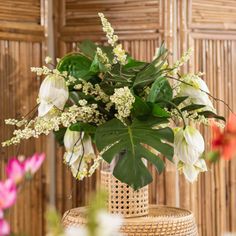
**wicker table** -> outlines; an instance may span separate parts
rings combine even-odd
[[[193,214],[189,211],[184,209],[164,206],[149,205],[149,213],[147,216],[139,217],[124,218],[123,226],[122,226],[120,231],[125,235],[132,236],[167,236],[171,235],[180,236],[198,236],[195,220]],[[76,208],[70,210],[65,213],[63,219],[63,223],[65,227],[71,226],[75,226],[84,225],[86,222],[86,207],[82,207]]]

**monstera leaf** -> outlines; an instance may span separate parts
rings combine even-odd
[[[168,122],[166,118],[156,118],[152,117],[144,121],[137,120],[135,119],[131,125],[127,126],[117,119],[113,119],[98,127],[95,134],[95,139],[96,145],[99,151],[102,152],[102,156],[109,164],[115,156],[120,153],[124,153],[119,159],[113,171],[113,175],[122,182],[124,182],[136,190],[148,184],[152,181],[152,177],[141,159],[144,158],[154,164],[159,173],[164,169],[164,162],[148,148],[147,145],[161,153],[170,160],[172,160],[173,154],[173,147],[165,142],[166,141],[172,143],[173,141],[173,132],[170,128],[154,129],[152,127],[159,124]]]

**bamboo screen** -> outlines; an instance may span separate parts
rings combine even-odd
[[[97,16],[97,12],[103,12],[109,18],[126,49],[137,59],[150,60],[153,56],[155,49],[164,40],[173,53],[173,59],[177,58],[191,46],[195,50],[194,55],[188,66],[189,71],[203,71],[211,92],[217,97],[225,100],[236,112],[236,105],[234,91],[236,84],[236,70],[235,66],[236,44],[236,2],[231,0],[218,0],[214,1],[198,0],[67,0],[55,0],[53,8],[54,20],[54,40],[56,56],[60,57],[65,53],[76,49],[78,42],[86,38],[101,42],[105,41]],[[21,116],[34,107],[39,82],[32,75],[29,71],[29,67],[41,64],[46,48],[45,34],[51,36],[53,32],[48,32],[44,14],[47,10],[47,0],[36,1],[30,0],[19,1],[13,0],[6,0],[0,6],[0,62],[1,88],[4,93],[0,93],[1,115],[1,140],[9,137],[12,130],[3,125],[3,119],[10,117]],[[155,203],[181,206],[194,211],[198,223],[199,235],[206,236],[213,236],[220,235],[225,231],[236,231],[236,159],[229,162],[222,161],[214,166],[209,166],[209,172],[202,174],[197,183],[191,185],[184,180],[183,176],[177,174],[174,167],[168,163],[165,172],[159,176],[155,174],[155,169],[150,166],[154,180],[149,189],[150,195],[150,202]],[[49,199],[50,189],[55,187],[55,203],[61,213],[70,208],[82,205],[87,203],[91,192],[95,189],[98,182],[95,176],[82,182],[75,181],[71,176],[70,172],[62,163],[63,149],[57,146],[55,150],[55,175],[51,180],[53,167],[48,164],[54,156],[48,156],[48,161],[30,184],[24,187],[16,206],[10,213],[10,218],[15,230],[25,230],[28,235],[45,235],[45,224],[43,220],[43,212]],[[20,147],[20,153],[30,154],[36,150],[50,150],[51,154],[54,146],[48,147],[43,140],[26,142]],[[1,177],[4,169],[4,160],[9,156],[16,153],[17,149],[1,149]],[[220,102],[214,102],[220,114],[227,115],[229,110]],[[208,141],[210,137],[210,130],[206,129],[203,131]]]

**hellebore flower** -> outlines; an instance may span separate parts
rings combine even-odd
[[[226,160],[227,160],[231,159],[235,154],[236,156],[236,116],[234,115],[230,115],[228,122],[226,125],[224,130],[222,132],[220,129],[214,122],[212,125],[213,134],[212,147],[213,151],[215,151]]]
[[[196,75],[187,75],[183,77],[183,83],[180,83],[180,90],[178,94],[178,96],[188,96],[190,99],[191,103],[205,105],[206,107],[202,109],[213,111],[215,111],[215,110],[211,101],[207,93],[209,93],[209,90],[204,80],[203,80],[199,77]]]
[[[204,151],[204,140],[202,136],[198,130],[193,127],[189,126],[188,125],[185,129],[181,128],[177,128],[175,133],[174,146],[174,151],[177,162],[180,170],[182,170],[187,180],[191,182],[195,181],[196,180],[199,173],[207,170],[206,164],[204,160],[200,158],[202,154]]]
[[[2,180],[0,183],[0,210],[2,210],[8,208],[14,204],[16,200],[17,192],[16,186],[13,180],[12,179],[8,179],[3,182]],[[2,213],[1,214],[2,216]]]
[[[24,166],[24,170],[27,175],[30,175],[30,177],[37,172],[37,171],[41,166],[43,162],[45,159],[45,154],[34,154],[33,156],[28,158],[23,162]]]
[[[10,234],[10,227],[8,223],[5,219],[1,218],[3,219],[0,219],[0,236],[5,236]]]
[[[56,107],[60,110],[63,110],[66,103],[68,99],[69,95],[68,87],[67,87],[65,79],[61,76],[56,74],[50,74],[44,79],[40,87],[39,94],[39,101],[40,103],[38,109],[38,116],[42,117],[49,113],[52,109]]]
[[[25,173],[24,168],[24,164],[21,162],[15,157],[10,159],[6,167],[6,171],[8,178],[12,179],[16,184],[17,184],[23,180]]]

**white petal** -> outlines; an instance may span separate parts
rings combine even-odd
[[[193,127],[189,126],[188,125],[184,131],[184,135],[185,139],[189,146],[195,149],[195,150],[199,152],[199,156],[203,153],[205,144],[204,145],[204,140],[202,136],[198,130]]]
[[[205,160],[201,158],[202,159],[200,159],[194,164],[196,168],[197,167],[199,170],[199,171],[204,172],[208,170],[207,167]]]
[[[39,99],[40,101],[44,101],[50,104],[52,104],[56,107],[61,110],[64,108],[66,102],[67,102],[69,95],[68,87],[66,85],[64,78],[59,75],[51,74],[53,75],[49,75],[45,78],[40,87],[39,94]]]
[[[199,172],[194,166],[190,165],[186,164],[188,165],[184,165],[183,168],[183,172],[185,176],[185,177],[188,181],[192,183],[192,182],[196,181],[198,176]]]
[[[118,215],[114,215],[108,214],[108,213],[104,211],[100,211],[97,215],[97,220],[99,223],[98,231],[96,235],[108,236],[112,236],[117,235],[122,224],[122,218]]]
[[[69,167],[71,165],[76,161],[77,161],[78,158],[81,157],[81,153],[77,152],[65,152],[64,157],[64,159],[67,165],[68,163]]]
[[[53,104],[50,104],[46,102],[43,100],[42,100],[39,105],[38,110],[38,116],[40,117],[44,116],[53,108]]]
[[[71,226],[65,229],[65,236],[89,236],[89,235],[86,228],[82,227],[79,227]]]
[[[78,148],[81,144],[81,140],[83,139],[84,134],[83,132],[73,131],[71,131],[68,127],[64,136],[64,145],[66,150],[69,151],[76,151],[74,150],[75,148],[75,144]]]

